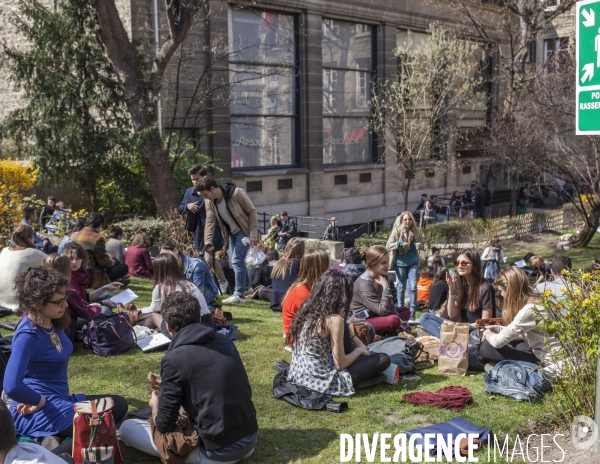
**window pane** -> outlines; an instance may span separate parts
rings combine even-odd
[[[370,70],[373,68],[372,51],[372,27],[368,25],[350,23],[336,20],[326,19],[323,22],[323,42],[322,47],[323,67],[327,67]]]
[[[323,111],[324,115],[362,115],[369,116],[370,112],[368,103],[371,98],[371,73],[366,71],[345,71],[333,69],[323,69]]]
[[[324,140],[323,153],[324,164],[369,162],[372,160],[371,149],[371,138],[368,128],[368,118],[331,118],[323,117],[323,136]]]
[[[241,62],[272,63],[294,65],[295,61],[294,57],[295,45],[294,25],[293,16],[264,12],[260,13],[244,10],[230,10],[230,50],[231,56],[230,61]]]
[[[280,165],[291,165],[294,142],[293,131],[293,118],[280,118],[258,117],[237,118],[231,117],[231,126],[232,168]]]
[[[294,115],[294,68],[286,68],[262,66],[238,65],[230,65],[230,96],[231,100],[230,113],[233,114]]]

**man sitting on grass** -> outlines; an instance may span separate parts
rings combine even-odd
[[[160,393],[153,392],[149,403],[155,428],[147,421],[133,419],[125,421],[120,428],[120,438],[127,445],[157,457],[165,452],[163,444],[169,442],[169,434],[176,431],[182,406],[199,438],[198,448],[191,452],[199,456],[189,456],[188,462],[222,462],[233,463],[251,455],[256,445],[258,427],[251,389],[245,369],[236,347],[228,337],[214,332],[210,327],[200,322],[200,308],[197,298],[184,292],[177,292],[169,295],[162,302],[161,313],[172,341],[161,363]]]

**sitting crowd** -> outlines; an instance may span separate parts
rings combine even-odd
[[[244,258],[258,240],[256,211],[244,191],[231,184],[220,184],[198,169],[190,199],[204,208],[202,244],[212,258],[188,256],[175,243],[162,243],[154,260],[150,255],[151,241],[146,233],[136,233],[127,249],[123,245],[124,231],[115,225],[108,227],[109,241],[103,235],[104,216],[95,212],[72,222],[56,253],[46,254],[35,246],[35,233],[27,222],[14,227],[11,244],[0,253],[0,305],[22,315],[14,334],[2,384],[10,407],[0,403],[0,425],[10,432],[8,439],[0,437],[0,457],[38,453],[37,461],[53,463],[68,459],[73,433],[74,403],[110,396],[114,404],[112,411],[115,423],[127,418],[128,402],[119,395],[69,394],[68,364],[81,328],[90,321],[111,317],[115,306],[110,293],[127,284],[130,276],[154,280],[151,305],[139,311],[138,324],[159,331],[171,340],[161,364],[161,374],[152,385],[154,390],[149,402],[151,419],[130,418],[121,422],[120,440],[146,457],[172,455],[173,435],[185,420],[193,430],[176,462],[236,462],[251,455],[256,447],[258,426],[250,383],[242,360],[232,340],[219,332],[210,312],[221,307],[222,284],[234,294],[225,303],[244,303],[247,295],[269,301],[270,309],[281,312],[283,347],[292,353],[288,381],[319,393],[334,396],[348,396],[380,379],[392,362],[389,355],[372,351],[353,330],[353,324],[364,324],[372,341],[412,331],[409,323],[421,309],[420,326],[429,336],[440,338],[444,321],[467,323],[474,343],[469,342],[469,368],[477,371],[504,360],[519,360],[547,366],[553,362],[552,353],[562,349],[558,341],[537,324],[544,313],[539,292],[551,290],[556,298],[561,298],[559,282],[562,271],[571,267],[569,258],[559,254],[550,265],[556,283],[540,283],[534,290],[526,273],[514,265],[500,270],[504,252],[494,240],[482,255],[470,248],[459,251],[452,274],[436,248],[427,266],[419,272],[420,237],[413,216],[406,211],[398,217],[386,246],[374,245],[361,252],[355,248],[345,249],[342,264],[331,267],[329,255],[321,249],[306,249],[305,240],[274,230],[282,256],[274,249],[267,250],[262,261],[248,269]],[[47,458],[44,451],[14,442],[14,435],[38,441],[50,435],[63,442]],[[494,317],[503,321],[480,331],[477,322]],[[222,235],[225,246],[213,257],[217,234]],[[288,222],[283,225],[288,232],[293,226]],[[397,279],[389,279],[393,267]],[[185,203],[182,210],[194,211]],[[495,259],[493,267],[483,264]],[[406,292],[410,306],[404,306]]]

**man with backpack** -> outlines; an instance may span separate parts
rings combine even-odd
[[[239,303],[245,304],[245,292],[249,286],[245,260],[246,255],[250,247],[256,245],[258,238],[258,225],[256,209],[245,191],[237,187],[232,183],[224,183],[219,185],[214,178],[205,175],[196,186],[196,190],[201,193],[205,200],[206,211],[205,242],[208,251],[212,251],[216,224],[219,223],[223,237],[225,250],[230,246],[232,250],[232,264],[235,274],[235,288],[232,296],[222,302],[226,304]]]
[[[151,422],[135,419],[125,421],[120,428],[120,438],[127,445],[154,456],[160,456],[164,463],[169,453],[178,455],[182,462],[190,454],[189,462],[223,462],[234,463],[253,454],[256,445],[258,426],[249,381],[243,363],[235,346],[229,338],[213,331],[211,327],[200,322],[200,308],[197,298],[185,292],[175,292],[165,298],[161,307],[161,313],[172,340],[167,353],[161,361],[161,379],[156,380],[156,387],[160,392],[153,392],[149,404],[152,410]],[[172,443],[181,444],[184,451],[174,453]],[[181,406],[186,414],[179,414]],[[192,427],[182,426],[185,421]]]

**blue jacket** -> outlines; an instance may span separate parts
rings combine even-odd
[[[193,213],[187,211],[187,204],[198,202],[200,210],[196,215],[196,226],[194,234],[194,245],[196,250],[200,251],[203,245],[204,239],[204,229],[206,221],[206,209],[203,196],[197,193],[194,187],[189,187],[186,191],[178,209],[179,214],[184,215],[187,213],[193,216]],[[216,251],[217,251],[223,248],[222,236],[218,222],[215,225],[215,232],[213,242]]]
[[[200,258],[193,258],[186,255],[182,255],[183,265],[183,272],[186,278],[195,284],[203,294],[208,304],[218,295],[218,289],[214,281],[207,265]]]

